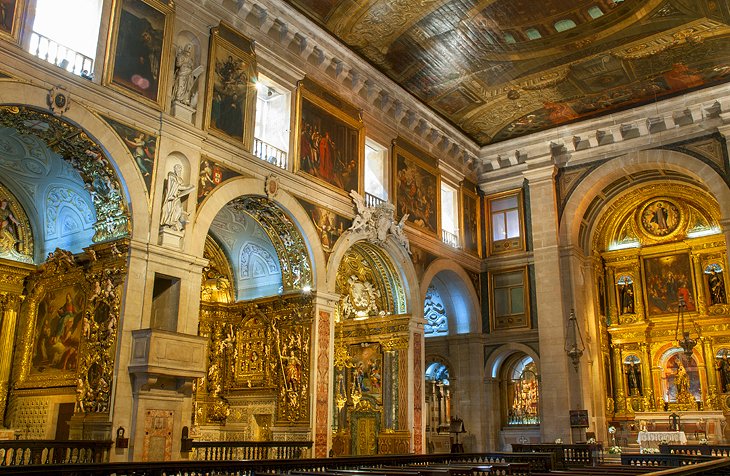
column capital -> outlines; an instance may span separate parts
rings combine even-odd
[[[331,293],[327,292],[317,291],[314,295],[314,302],[317,307],[328,308],[333,309],[339,301],[341,297],[341,295],[337,293]]]

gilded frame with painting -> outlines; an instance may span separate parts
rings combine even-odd
[[[25,0],[0,0],[0,36],[10,40],[17,44],[19,40],[21,25],[22,14],[24,10],[24,6]]]
[[[462,231],[462,237],[464,250],[481,258],[482,253],[480,199],[478,195],[462,185],[461,190],[461,219],[460,228]]]
[[[167,90],[166,86],[169,69],[173,13],[173,7],[166,2],[155,0],[115,0],[112,9],[112,18],[107,45],[103,82],[106,85],[136,99],[140,99],[158,108],[162,108]]]
[[[648,316],[674,314],[678,313],[678,296],[682,296],[686,305],[686,311],[692,312],[697,310],[697,297],[695,289],[691,260],[688,252],[649,257],[643,259],[645,304]]]
[[[324,88],[306,79],[298,84],[297,95],[296,123],[295,134],[295,170],[310,177],[329,188],[345,195],[354,190],[360,193],[363,187],[363,180],[361,172],[363,168],[365,140],[365,133],[360,110],[331,94]]]
[[[436,237],[441,227],[440,218],[440,176],[436,167],[427,164],[425,160],[418,157],[403,146],[396,141],[393,146],[393,191],[397,220],[408,213],[407,224]],[[426,153],[420,153],[420,157],[427,157]]]
[[[213,134],[224,139],[242,142],[245,150],[251,151],[254,137],[256,94],[256,59],[253,42],[224,22],[220,22],[219,26],[211,30],[206,94],[204,128]]]

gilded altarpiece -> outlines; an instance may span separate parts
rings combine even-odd
[[[730,415],[730,384],[730,365],[725,357],[730,351],[730,326],[726,323],[730,312],[725,291],[727,283],[727,261],[726,244],[718,223],[719,207],[713,199],[688,184],[644,186],[626,194],[609,208],[599,221],[592,245],[594,250],[606,250],[594,256],[594,307],[599,315],[601,326],[601,352],[604,362],[606,400],[608,417],[614,421],[633,420],[636,412],[707,411],[720,410]],[[697,343],[689,355],[679,346],[682,319],[686,329]]]
[[[26,288],[27,295],[21,308],[14,366],[9,418],[11,425],[23,425],[16,418],[16,410],[48,395],[67,395],[70,400],[75,402],[75,413],[71,421],[71,437],[92,436],[96,438],[111,438],[108,422],[121,300],[121,292],[127,269],[126,264],[127,240],[94,245],[78,256],[57,248],[27,279]],[[48,429],[28,428],[28,433],[47,434]],[[86,428],[83,432],[75,423],[82,421]]]
[[[408,384],[408,360],[410,316],[404,313],[405,301],[403,290],[391,264],[380,248],[370,245],[356,244],[345,254],[339,267],[336,285],[337,291],[342,297],[335,313],[335,329],[333,450],[335,456],[348,455],[401,454],[411,452],[411,434],[408,422],[409,397]]]

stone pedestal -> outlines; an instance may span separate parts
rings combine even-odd
[[[192,124],[195,122],[193,120],[196,109],[188,105],[182,103],[178,101],[173,101],[171,108],[172,115],[182,120]]]
[[[182,240],[184,236],[184,231],[178,231],[168,228],[161,228],[159,235],[159,244],[162,246],[178,250],[182,248]]]

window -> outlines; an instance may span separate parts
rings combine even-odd
[[[516,42],[516,40],[513,34],[509,33],[504,33],[504,39],[505,43],[510,44],[515,44]]]
[[[554,25],[554,27],[557,32],[562,32],[576,27],[576,23],[573,20],[569,19],[558,20]]]
[[[388,201],[387,184],[388,171],[387,168],[387,149],[370,140],[366,140],[365,151],[365,187],[366,199],[371,200],[369,195],[383,201]]]
[[[524,249],[524,242],[522,238],[522,196],[520,191],[515,191],[488,198],[487,200],[491,226],[490,243],[490,249],[492,253],[496,253],[520,250]]]
[[[528,327],[528,321],[526,283],[526,268],[506,272],[494,273],[491,276],[492,294],[492,300],[493,328],[497,330]]]
[[[534,40],[542,38],[542,36],[540,32],[535,28],[530,28],[526,30],[525,29],[525,34],[529,40]]]
[[[588,13],[589,15],[592,19],[596,19],[604,15],[604,14],[600,7],[596,6],[593,6],[588,9]]]
[[[453,187],[443,182],[441,184],[441,220],[442,236],[443,242],[455,248],[460,248],[458,224],[459,222],[458,215],[458,199],[457,190]]]
[[[254,134],[254,155],[272,164],[284,169],[288,167],[288,157],[290,126],[290,93],[264,76],[259,74],[256,84],[257,93],[256,106],[256,118]]]
[[[37,0],[35,14],[28,50],[33,54],[70,72],[90,79],[92,77],[99,33],[101,13],[103,0]]]

